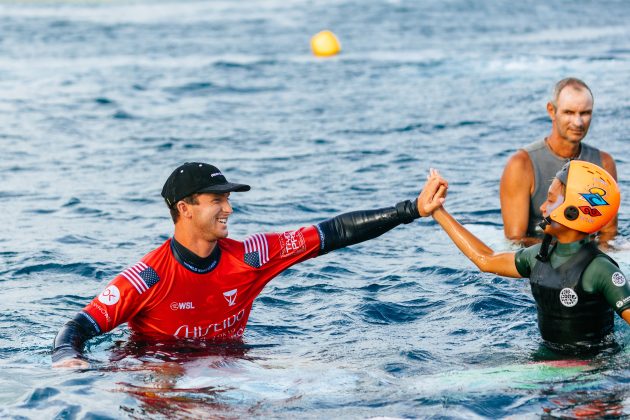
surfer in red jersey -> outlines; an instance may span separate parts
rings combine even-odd
[[[442,203],[446,182],[438,178],[429,179],[415,201],[406,200],[391,207],[346,213],[317,224],[281,233],[258,233],[242,241],[228,239],[228,220],[233,211],[229,198],[231,193],[248,191],[251,186],[228,182],[219,169],[206,163],[190,162],[179,166],[167,179],[162,192],[175,226],[173,236],[113,279],[102,292],[71,320],[65,324],[55,338],[52,356],[54,367],[89,367],[83,355],[84,342],[127,322],[132,331],[155,339],[238,340],[243,336],[254,300],[270,280],[292,265],[337,249],[377,237],[395,227],[429,215]]]

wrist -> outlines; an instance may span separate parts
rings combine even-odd
[[[406,224],[410,223],[416,219],[420,218],[421,216],[418,210],[417,199],[412,202],[411,200],[407,200],[397,203],[395,207],[397,215],[402,224]]]

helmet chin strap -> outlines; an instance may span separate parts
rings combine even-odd
[[[549,225],[550,225],[552,221],[549,215],[548,217],[544,217],[540,223],[538,225],[543,231],[544,233],[545,228]]]
[[[549,247],[551,243],[553,237],[549,234],[545,234],[538,254],[537,253],[536,259],[542,262],[544,262],[548,261],[549,255]]]
[[[551,234],[545,234],[539,252],[536,257],[539,261],[544,262],[548,261],[549,255],[549,247],[553,238]],[[548,217],[543,218],[539,226],[544,231],[547,226],[551,224],[552,221],[549,215]]]

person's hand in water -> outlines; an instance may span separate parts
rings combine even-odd
[[[82,359],[74,358],[70,358],[68,359],[64,359],[53,363],[51,367],[58,369],[86,369],[90,367],[90,363]]]
[[[417,203],[420,216],[425,217],[429,216],[444,203],[448,187],[448,183],[439,173],[436,169],[431,168],[427,177],[427,180],[423,188],[418,197]]]

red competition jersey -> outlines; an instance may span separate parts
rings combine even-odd
[[[177,261],[171,249],[171,239],[142,258],[140,262],[124,271],[111,281],[102,293],[91,301],[83,310],[95,320],[102,332],[107,332],[126,321],[134,332],[151,335],[163,335],[180,338],[223,339],[237,338],[243,335],[253,302],[268,282],[285,269],[295,264],[318,255],[320,247],[320,237],[316,227],[310,226],[293,231],[278,233],[256,234],[242,242],[229,239],[218,240],[220,255],[216,267],[203,275],[190,270]]]

